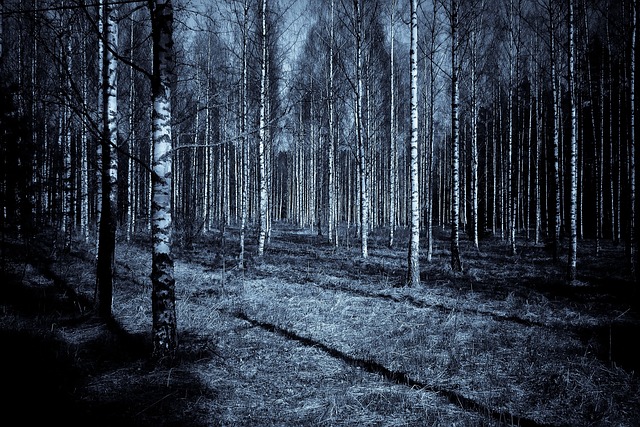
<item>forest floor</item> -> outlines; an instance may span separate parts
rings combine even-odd
[[[592,240],[579,242],[579,279],[570,285],[565,282],[565,260],[555,263],[546,247],[521,240],[517,256],[507,256],[508,246],[498,236],[481,239],[479,252],[463,239],[461,249],[464,272],[451,272],[446,230],[437,231],[432,261],[421,260],[421,286],[401,287],[406,273],[406,231],[398,230],[398,249],[387,249],[383,229],[372,233],[369,258],[362,259],[354,239],[335,250],[317,233],[277,224],[263,258],[250,258],[244,271],[237,268],[237,230],[214,233],[175,250],[179,349],[177,363],[171,367],[154,366],[149,360],[151,331],[150,245],[148,236],[118,243],[112,322],[100,322],[92,312],[95,277],[95,246],[75,242],[70,254],[56,250],[51,237],[39,236],[26,242],[2,233],[2,291],[0,297],[1,382],[5,396],[0,401],[3,420],[16,419],[15,425],[39,425],[63,422],[68,426],[502,426],[640,426],[640,349],[640,309],[637,286],[628,279],[623,248],[606,241],[597,257]]]

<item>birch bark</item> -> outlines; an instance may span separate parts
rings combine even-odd
[[[451,216],[451,269],[458,272],[462,270],[459,247],[459,193],[460,195],[459,175],[459,80],[458,82],[459,73],[457,53],[458,43],[458,7],[457,0],[451,0],[451,60],[452,67],[451,71],[452,87],[451,101],[452,115],[452,135],[451,139],[452,149],[452,162],[451,166],[452,174]]]
[[[170,80],[173,63],[173,39],[172,35],[173,13],[171,0],[155,0],[151,4],[153,51],[152,99],[153,103],[152,120],[153,154],[152,227],[152,242],[153,246],[151,279],[152,283],[152,328],[153,356],[158,359],[170,360],[174,358],[178,343],[177,338],[177,326],[175,304],[175,288],[174,265],[172,253],[172,232],[173,228],[171,206],[172,155],[171,98]]]
[[[267,184],[265,156],[265,151],[266,119],[265,115],[266,103],[266,77],[267,57],[266,22],[267,0],[262,0],[262,58],[261,73],[260,96],[260,123],[258,147],[259,175],[259,210],[260,222],[258,242],[258,256],[264,255],[264,249],[267,230]]]
[[[97,270],[97,295],[96,302],[100,316],[104,318],[111,318],[114,273],[115,267],[115,248],[117,201],[117,155],[116,150],[117,140],[117,64],[114,53],[117,49],[118,31],[116,13],[112,6],[107,3],[103,7],[103,35],[104,43],[102,71],[103,90],[102,99],[103,136],[101,140],[102,162],[101,178],[102,184],[101,201],[102,209],[100,217]]]
[[[410,158],[410,238],[408,256],[408,282],[409,286],[418,286],[420,282],[419,255],[419,218],[420,214],[419,193],[418,170],[418,93],[417,85],[418,83],[417,68],[417,0],[410,0],[411,22],[410,49],[410,65],[411,81],[410,85],[411,93],[410,109],[411,119]]]

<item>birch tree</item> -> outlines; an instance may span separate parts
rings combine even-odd
[[[107,2],[103,6],[102,10],[103,32],[102,73],[102,115],[101,162],[101,205],[96,279],[97,283],[97,305],[100,316],[104,318],[111,318],[114,273],[115,267],[115,242],[117,223],[116,215],[118,198],[117,193],[117,124],[117,65],[115,54],[117,50],[118,31],[115,8]]]
[[[266,91],[267,47],[266,20],[267,4],[267,0],[262,0],[262,57],[261,72],[260,95],[259,139],[258,144],[259,180],[259,212],[260,220],[258,242],[258,256],[262,256],[264,252],[264,248],[267,229],[267,212],[268,208],[267,203],[267,180],[265,162],[265,152],[266,120],[265,116],[266,100]]]
[[[356,62],[355,124],[356,142],[358,153],[359,178],[360,216],[361,257],[368,258],[368,233],[369,221],[368,217],[369,211],[368,185],[367,174],[367,150],[363,136],[362,113],[363,84],[362,79],[362,45],[363,41],[362,14],[360,0],[354,0],[353,5],[355,24],[355,38],[356,44],[355,48]]]
[[[575,44],[574,11],[574,0],[569,0],[569,72],[568,76],[569,82],[570,109],[571,129],[569,146],[570,202],[570,238],[568,264],[568,281],[576,280],[577,258],[577,199],[578,195],[577,166],[576,160],[577,154],[577,134],[578,130],[577,123],[576,89],[575,56],[576,49]]]
[[[328,96],[328,170],[327,174],[328,188],[328,235],[329,241],[334,247],[338,247],[338,216],[336,186],[336,170],[335,161],[336,153],[335,120],[334,65],[335,25],[334,19],[335,9],[335,0],[331,0],[330,15],[329,57]]]
[[[434,156],[434,136],[435,128],[434,124],[435,116],[436,92],[436,80],[438,71],[441,67],[441,63],[436,63],[436,57],[438,49],[438,2],[433,2],[431,12],[431,18],[429,22],[428,32],[429,36],[425,70],[428,88],[428,104],[425,108],[426,120],[428,122],[427,135],[427,160],[425,165],[427,178],[425,184],[426,214],[425,229],[426,227],[427,260],[431,261],[433,254],[433,214],[434,174],[433,170]]]
[[[451,201],[451,267],[453,271],[462,271],[459,246],[459,229],[460,207],[459,199],[460,195],[459,170],[459,83],[459,68],[457,55],[458,45],[458,18],[459,6],[456,0],[451,0],[450,20],[451,36],[451,138],[452,163],[451,164],[452,178]]]
[[[479,245],[478,236],[478,199],[479,195],[478,180],[478,132],[479,122],[478,89],[478,73],[479,39],[478,34],[482,25],[481,19],[485,3],[481,1],[477,16],[473,20],[470,32],[471,56],[471,133],[471,175],[470,179],[471,195],[471,235],[474,247],[477,249]]]
[[[410,286],[415,286],[419,285],[420,279],[419,258],[420,206],[419,202],[418,163],[418,99],[417,50],[417,0],[410,0],[411,25],[410,46],[411,101],[410,102],[411,125],[410,152],[410,213],[411,217],[410,226],[410,238],[408,256],[408,282]]]
[[[553,152],[553,200],[554,204],[553,233],[553,252],[554,260],[557,260],[559,254],[560,238],[561,216],[560,189],[559,133],[560,117],[560,96],[559,94],[556,58],[556,43],[554,4],[550,0],[546,5],[549,16],[549,34],[550,40],[549,44],[550,50],[551,74],[552,98],[552,120],[551,124],[552,128]]]
[[[507,195],[508,211],[510,254],[515,256],[516,250],[517,208],[519,195],[517,190],[518,184],[515,161],[514,147],[518,138],[516,134],[516,124],[518,117],[518,91],[516,87],[518,83],[518,72],[519,40],[516,40],[516,32],[519,38],[519,23],[515,23],[516,19],[514,7],[514,0],[510,0],[509,5],[509,77],[508,88],[509,134],[506,143],[507,144],[508,182]],[[518,12],[520,9],[518,2]],[[514,103],[514,96],[516,99]]]
[[[631,32],[630,67],[629,85],[630,91],[629,144],[629,191],[630,195],[629,200],[629,215],[628,258],[631,274],[634,279],[637,279],[637,260],[636,223],[636,197],[635,134],[635,111],[637,107],[635,99],[635,72],[636,50],[637,14],[638,0],[631,1]]]
[[[390,140],[389,165],[389,247],[393,247],[394,243],[394,233],[396,225],[397,191],[397,170],[398,166],[396,112],[395,98],[396,94],[395,80],[395,54],[394,50],[395,40],[395,12],[397,0],[392,0],[390,7],[390,110]],[[415,7],[413,0],[411,3],[412,10],[411,37],[413,37],[413,15]],[[415,55],[413,44],[409,53]],[[411,62],[416,58],[411,57]],[[413,108],[410,113],[413,114]],[[409,263],[411,268],[411,260]]]
[[[171,81],[171,72],[173,64],[173,10],[171,0],[154,0],[149,3],[151,13],[153,50],[152,101],[153,105],[152,116],[153,159],[152,222],[152,318],[153,356],[158,359],[170,360],[174,358],[177,347],[177,326],[175,304],[175,283],[172,247],[171,181],[172,173]]]
[[[244,0],[243,7],[242,38],[242,68],[241,107],[240,129],[241,137],[241,193],[241,216],[240,239],[240,246],[239,265],[241,269],[245,266],[245,237],[248,219],[248,207],[249,153],[248,140],[246,135],[247,127],[248,102],[247,98],[248,86],[248,71],[247,58],[248,54],[247,50],[248,46],[248,23],[249,5],[248,0]]]

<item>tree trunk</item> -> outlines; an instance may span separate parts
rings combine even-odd
[[[474,246],[477,250],[479,246],[478,235],[478,145],[478,119],[477,84],[477,30],[473,29],[471,35],[472,50],[471,67],[471,119],[472,123],[471,150],[471,175],[470,179],[471,191],[471,235]]]
[[[111,317],[114,272],[115,268],[115,245],[117,209],[117,154],[116,150],[117,142],[117,64],[114,54],[117,48],[118,28],[114,9],[109,4],[105,4],[103,10],[104,45],[102,71],[103,83],[102,105],[103,125],[103,136],[101,141],[102,151],[102,196],[101,201],[102,209],[100,220],[97,267],[97,304],[99,315],[106,319]]]
[[[573,282],[576,278],[577,262],[577,198],[578,194],[577,169],[577,128],[576,105],[577,101],[576,97],[575,80],[575,52],[574,29],[574,19],[573,0],[569,0],[569,90],[570,94],[571,126],[569,162],[570,172],[570,238],[568,264],[568,280]]]
[[[334,248],[338,248],[338,213],[337,209],[336,178],[336,171],[335,158],[336,148],[334,122],[335,118],[334,105],[335,107],[334,90],[334,13],[335,1],[331,0],[331,16],[329,60],[329,77],[328,100],[329,139],[328,144],[328,234],[329,242],[333,244]]]
[[[630,93],[629,102],[630,102],[629,131],[629,220],[627,246],[628,260],[631,276],[635,281],[637,278],[637,261],[636,223],[636,179],[635,156],[635,114],[637,106],[635,99],[635,70],[636,48],[637,14],[638,0],[631,1],[632,12],[631,25],[631,42],[630,63],[629,86]]]
[[[560,172],[559,149],[560,100],[559,99],[558,80],[556,66],[555,27],[552,2],[549,2],[550,40],[550,45],[552,92],[552,98],[553,116],[552,123],[553,145],[554,203],[553,238],[553,257],[556,262],[559,256],[561,217],[560,194]]]
[[[395,68],[394,47],[395,37],[394,20],[396,1],[394,0],[391,5],[390,22],[390,141],[389,164],[389,247],[393,247],[394,243],[394,233],[396,224],[397,192],[397,142],[396,135],[395,94],[396,90],[395,85]],[[413,26],[411,31],[411,37],[413,37]],[[414,6],[412,1],[411,7]]]
[[[262,58],[261,73],[260,96],[260,123],[258,147],[259,175],[259,209],[260,223],[258,241],[258,256],[263,256],[267,229],[267,182],[265,156],[265,147],[266,143],[265,138],[266,119],[265,115],[266,101],[266,70],[267,62],[266,20],[267,0],[262,0]]]
[[[359,176],[360,186],[360,226],[361,248],[361,255],[364,259],[368,257],[368,222],[369,206],[367,172],[367,152],[365,142],[362,134],[363,130],[362,119],[362,98],[363,94],[362,83],[362,38],[364,33],[362,29],[362,16],[360,0],[354,0],[355,31],[356,45],[356,95],[355,122],[358,153]]]
[[[516,256],[516,233],[517,203],[519,196],[517,189],[518,185],[515,163],[514,145],[517,140],[515,133],[515,127],[518,116],[517,112],[518,106],[518,101],[514,102],[514,97],[517,97],[517,90],[513,90],[518,82],[516,77],[514,80],[514,69],[517,69],[518,51],[515,39],[515,32],[516,30],[514,22],[515,18],[513,7],[513,0],[510,1],[510,32],[509,50],[510,54],[509,59],[509,86],[508,93],[509,119],[508,140],[506,141],[508,153],[508,172],[507,193],[509,232],[510,254]]]
[[[459,97],[458,86],[459,70],[457,62],[458,26],[458,5],[456,0],[451,0],[451,51],[452,69],[451,73],[452,79],[452,142],[452,184],[451,207],[452,218],[451,219],[451,266],[452,270],[458,272],[462,271],[459,247],[459,195],[460,191],[459,184]]]
[[[241,158],[241,216],[240,239],[239,269],[244,269],[245,265],[245,238],[248,216],[248,191],[249,167],[248,142],[246,125],[248,110],[247,106],[248,74],[247,64],[248,24],[248,17],[249,5],[247,0],[245,0],[244,4],[242,37],[243,42],[242,53],[242,64],[241,111],[241,149],[242,153]]]
[[[417,85],[418,83],[417,68],[417,0],[410,0],[411,18],[410,54],[411,92],[410,110],[411,118],[410,161],[410,239],[408,255],[408,284],[411,286],[418,286],[420,282],[419,255],[419,226],[420,210],[419,197],[418,168],[418,93]]]
[[[135,97],[134,70],[131,66],[129,76],[130,80],[129,97],[129,139],[128,146],[129,156],[128,160],[127,199],[126,232],[126,238],[128,242],[135,231],[134,223],[135,221],[135,197],[136,189],[134,183],[136,176],[134,173],[134,158],[135,154],[134,149],[136,142],[136,136],[134,116],[135,106],[136,101]],[[134,44],[134,20],[131,20],[130,35],[130,55],[129,59],[133,64]]]
[[[171,0],[155,0],[151,5],[152,32],[153,38],[153,66],[152,91],[153,111],[152,115],[153,127],[153,157],[152,238],[153,249],[152,258],[152,327],[153,357],[159,360],[173,360],[178,345],[175,303],[175,288],[174,265],[172,253],[172,233],[173,229],[171,203],[172,158],[171,95],[171,74],[173,66],[173,12]]]

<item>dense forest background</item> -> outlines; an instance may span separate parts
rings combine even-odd
[[[635,345],[640,332],[637,231],[636,68],[637,0],[0,0],[0,285],[0,366],[5,367],[0,412],[26,425],[135,426],[351,426],[355,425],[576,426],[640,425],[640,355]]]
[[[619,265],[635,278],[637,250],[635,115],[636,1],[552,0],[394,1],[327,0],[322,2],[229,0],[212,2],[177,0],[173,2],[5,0],[0,5],[0,108],[2,229],[29,238],[53,229],[60,247],[68,249],[78,240],[96,243],[98,298],[108,316],[116,239],[154,234],[154,222],[162,214],[169,234],[156,230],[153,241],[187,248],[199,236],[231,229],[239,235],[240,265],[267,250],[273,224],[283,222],[314,230],[337,248],[356,239],[365,259],[370,230],[385,230],[389,246],[397,245],[395,230],[411,229],[410,247],[419,249],[427,263],[432,258],[434,226],[451,228],[451,269],[462,269],[457,241],[459,230],[481,249],[483,236],[501,235],[516,255],[520,241],[544,242],[567,267],[568,280],[575,280],[580,267],[575,244],[593,238],[596,255],[603,240],[625,244],[627,257]],[[161,93],[168,94],[168,134],[161,154],[156,137]],[[162,210],[154,195],[158,181],[169,186],[167,209]],[[246,255],[245,234],[259,243]],[[173,9],[169,26],[162,26],[163,12]],[[159,160],[168,161],[163,178],[158,175]],[[173,279],[168,269],[166,285],[173,290]],[[165,45],[160,34],[171,35]]]

